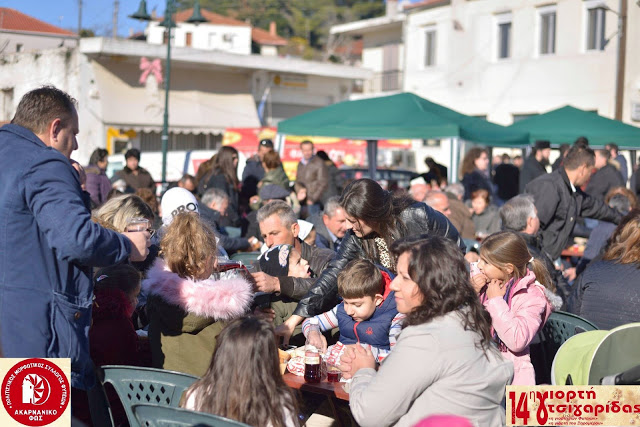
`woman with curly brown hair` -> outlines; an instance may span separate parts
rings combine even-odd
[[[394,243],[391,249],[397,260],[397,275],[390,287],[394,290],[398,311],[407,315],[396,345],[377,370],[371,352],[359,346],[347,350],[341,360],[340,367],[346,378],[353,378],[350,389],[350,409],[356,421],[362,426],[413,425],[425,417],[435,414],[453,414],[469,418],[474,425],[500,426],[505,424],[504,410],[501,403],[505,396],[505,388],[513,374],[512,362],[503,359],[492,342],[490,316],[483,308],[470,282],[462,253],[454,243],[439,235],[424,239],[402,240]]]
[[[640,209],[635,208],[624,217],[614,232],[605,250],[602,260],[591,263],[580,277],[574,286],[575,292],[570,301],[569,307],[570,311],[593,322],[601,329],[610,329],[628,323],[640,321],[640,258]]]
[[[185,392],[185,401],[181,406],[188,409],[226,417],[252,426],[291,427],[299,426],[297,415],[297,400],[293,390],[286,385],[280,372],[278,351],[273,327],[271,323],[255,317],[248,317],[234,320],[225,327],[217,338],[218,342],[208,369],[205,374]]]
[[[488,151],[482,147],[472,147],[466,154],[463,159],[460,170],[461,181],[464,186],[465,192],[463,198],[465,201],[470,199],[473,192],[479,189],[484,189],[488,191],[490,196],[494,196],[493,186],[490,179],[489,168],[489,162]]]
[[[225,321],[239,317],[247,312],[253,298],[253,287],[248,281],[240,277],[212,278],[212,274],[217,271],[216,242],[213,232],[195,213],[180,213],[175,215],[163,234],[160,244],[161,256],[148,271],[141,288],[148,294],[147,307],[150,322],[149,336],[152,353],[152,362],[154,367],[174,370],[200,376],[205,373],[216,344],[216,337],[224,327]]]

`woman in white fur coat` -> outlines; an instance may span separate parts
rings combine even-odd
[[[253,287],[245,278],[215,279],[209,277],[216,271],[216,241],[213,232],[196,214],[184,213],[176,215],[166,229],[160,244],[162,258],[158,258],[149,270],[142,286],[148,295],[149,337],[152,354],[152,363],[154,367],[183,372],[202,377],[207,369],[216,344],[216,337],[229,320],[242,316],[247,313],[253,298]]]

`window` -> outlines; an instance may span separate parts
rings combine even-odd
[[[192,43],[192,33],[188,32],[186,33],[185,34],[185,46],[190,47],[191,47]]]
[[[602,4],[593,4],[593,6],[587,8],[587,50],[604,50],[605,46],[605,23],[606,19],[605,10]]]
[[[497,57],[499,59],[503,59],[510,58],[511,54],[511,37],[512,19],[512,15],[509,11],[509,13],[505,13],[496,15],[496,20],[498,33],[497,36],[497,48],[498,46]]]
[[[431,67],[436,65],[436,32],[435,27],[429,27],[425,29],[425,52],[424,67]]]
[[[16,52],[19,53],[23,51],[23,44],[19,43],[17,43],[16,46]]]
[[[556,5],[539,8],[540,27],[539,52],[541,55],[554,54],[555,50],[556,22]]]

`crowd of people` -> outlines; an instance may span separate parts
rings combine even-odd
[[[344,379],[350,382],[350,411],[359,426],[412,425],[439,413],[464,417],[476,425],[504,425],[505,385],[536,385],[531,345],[553,310],[569,310],[606,329],[638,320],[640,217],[634,185],[638,172],[628,179],[628,166],[614,144],[593,151],[584,137],[561,149],[559,160],[550,168],[551,143],[537,140],[526,159],[501,156],[491,164],[489,150],[473,146],[462,161],[460,183],[450,183],[446,167],[427,157],[429,171],[412,182],[410,188],[390,192],[370,178],[344,182],[335,164],[310,141],[302,142],[296,181],[290,181],[271,140],[261,140],[239,179],[239,152],[226,145],[198,169],[196,176],[186,175],[157,198],[154,178],[140,165],[141,151],[131,148],[125,154],[126,166],[110,179],[106,174],[108,151],[96,148],[85,169],[71,159],[79,129],[75,99],[50,85],[24,94],[12,123],[0,128],[0,236],[0,340],[6,357],[70,357],[72,362],[72,415],[90,426],[89,398],[96,385],[95,367],[110,364],[145,366],[188,373],[200,378],[184,393],[182,407],[211,413],[256,426],[298,426],[306,403],[283,382],[278,361],[279,336],[284,344],[313,345],[324,353],[338,341],[344,345],[339,364]],[[560,256],[575,235],[591,236],[583,259],[574,264]],[[250,269],[228,269],[229,257],[241,251],[256,255]],[[109,395],[115,423],[126,424],[126,416],[115,394]]]

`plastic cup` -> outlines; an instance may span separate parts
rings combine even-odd
[[[139,232],[146,231],[150,226],[149,220],[145,218],[141,217],[135,217],[129,219],[125,228],[125,232]]]

